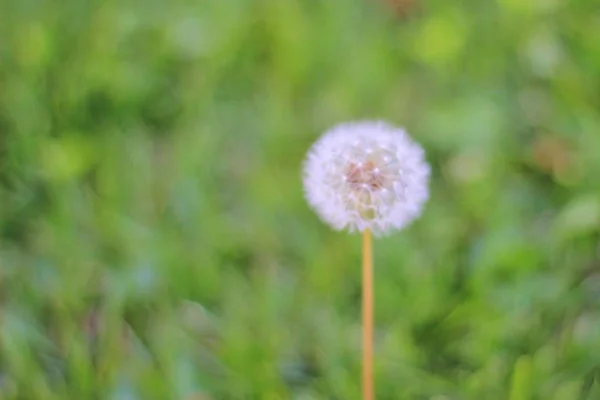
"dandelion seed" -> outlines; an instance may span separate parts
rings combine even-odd
[[[368,229],[377,235],[384,235],[401,229],[418,217],[428,197],[428,181],[430,170],[425,160],[423,149],[408,136],[403,129],[397,128],[383,122],[371,121],[362,121],[337,125],[322,136],[313,146],[304,165],[304,184],[306,196],[309,203],[321,218],[336,230],[363,231]]]

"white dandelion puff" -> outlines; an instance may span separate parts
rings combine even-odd
[[[307,200],[321,218],[336,230],[363,231],[368,229],[377,235],[384,235],[396,230],[400,230],[419,216],[428,197],[428,183],[430,172],[423,149],[408,136],[404,130],[379,121],[362,121],[337,125],[325,133],[312,147],[304,164],[304,186]]]

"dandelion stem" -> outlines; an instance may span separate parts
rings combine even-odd
[[[362,278],[363,289],[362,306],[362,330],[363,351],[362,372],[363,400],[374,400],[373,353],[373,270],[372,239],[370,229],[366,229],[363,233]]]

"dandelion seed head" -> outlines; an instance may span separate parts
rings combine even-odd
[[[307,200],[319,216],[336,230],[363,231],[369,228],[375,235],[384,235],[403,228],[419,216],[428,197],[428,183],[430,168],[426,161],[423,149],[408,136],[404,130],[379,121],[362,121],[337,125],[325,133],[311,148],[304,165],[304,186]]]

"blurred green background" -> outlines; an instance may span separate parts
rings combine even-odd
[[[360,237],[330,231],[304,203],[300,165],[310,144],[325,130],[340,121],[381,118],[404,127],[425,147],[432,166],[431,199],[422,218],[401,233],[375,242],[378,399],[475,399],[600,399],[600,8],[596,0],[466,0],[455,2],[436,0],[176,0],[82,1],[0,0],[0,391],[2,399],[215,399],[360,399]]]

